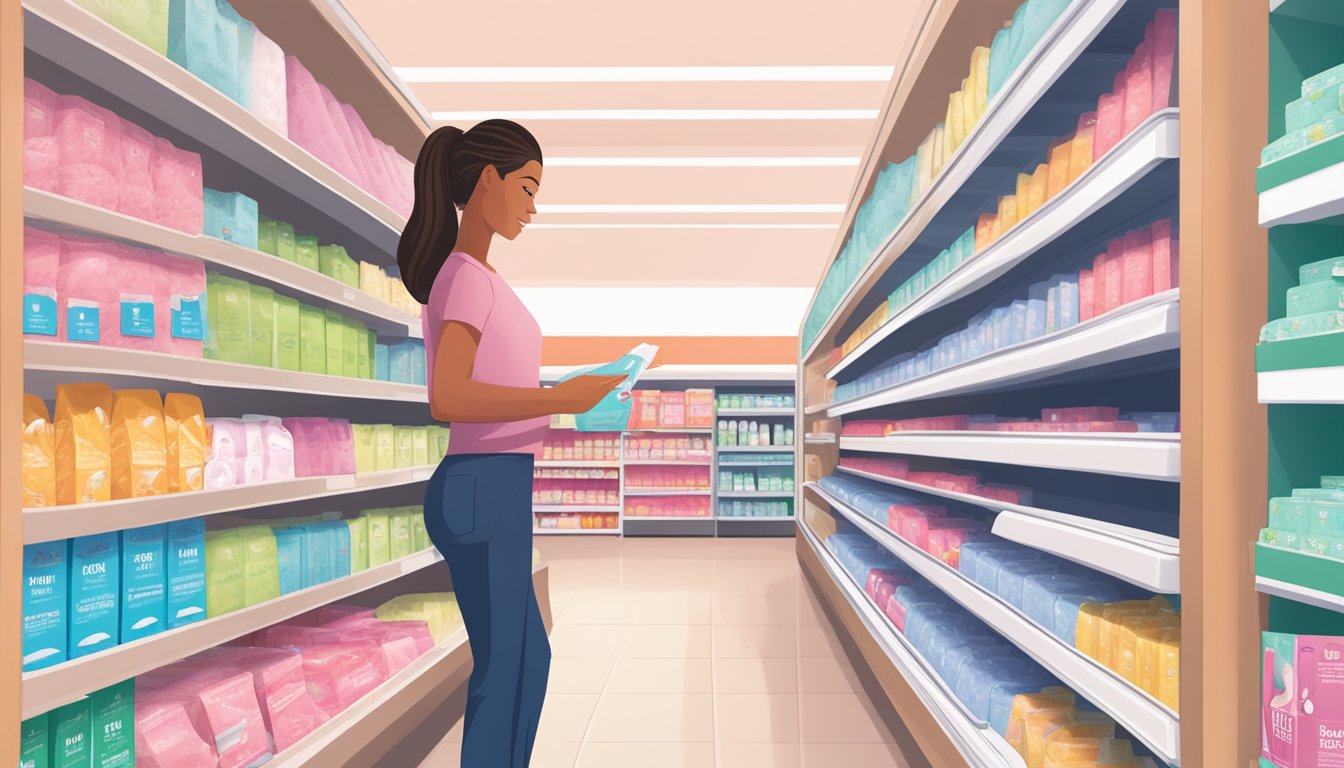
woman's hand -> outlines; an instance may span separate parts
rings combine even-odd
[[[558,384],[549,390],[558,413],[573,414],[583,413],[590,410],[627,378],[625,375],[582,375]]]

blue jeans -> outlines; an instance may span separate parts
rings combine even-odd
[[[474,664],[469,680],[461,758],[461,768],[526,768],[529,762],[545,697],[551,654],[532,581],[532,482],[534,458],[531,454],[458,454],[445,457],[428,483],[424,512],[428,535],[446,560],[469,637]]]

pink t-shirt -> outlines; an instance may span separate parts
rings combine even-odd
[[[432,393],[434,363],[441,324],[448,321],[460,322],[479,331],[480,339],[471,377],[473,381],[513,387],[539,387],[542,335],[536,320],[502,277],[467,254],[455,251],[448,258],[436,277],[422,320],[427,359],[427,382]],[[548,416],[520,421],[481,423],[452,423],[448,454],[484,453],[539,453],[550,423]]]

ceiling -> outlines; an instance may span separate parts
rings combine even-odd
[[[837,228],[854,188],[858,162],[874,131],[890,82],[932,0],[833,0],[822,8],[814,4],[688,0],[672,6],[599,0],[576,10],[573,4],[398,0],[392,13],[386,0],[339,0],[435,124],[471,125],[492,116],[514,119],[528,127],[541,142],[547,160],[535,222],[521,238],[492,246],[491,263],[530,295],[579,287],[622,290],[628,302],[644,290],[655,311],[704,302],[704,287],[733,288],[731,305],[707,310],[726,335],[761,326],[742,317],[766,309],[778,334],[793,335],[835,242]]]

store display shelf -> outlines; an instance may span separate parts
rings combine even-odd
[[[619,468],[622,463],[618,460],[538,460],[533,465],[538,468]]]
[[[661,434],[712,434],[715,428],[709,427],[649,427],[647,428],[631,428],[626,430],[626,433],[631,435],[644,433]]]
[[[1060,433],[1054,434],[960,431],[947,432],[899,432],[883,437],[846,437],[841,439],[840,449],[848,450],[924,456],[1013,465],[1173,482],[1180,481],[1180,433]]]
[[[791,416],[795,414],[795,409],[787,407],[766,407],[764,408],[740,408],[718,409],[716,413],[717,417],[752,417],[775,416]]]
[[[1074,327],[1015,345],[976,359],[872,393],[830,405],[826,410],[829,416],[836,417],[899,403],[1000,390],[1047,378],[1074,374],[1097,367],[1135,359],[1179,348],[1180,336],[1179,289],[1174,289],[1123,307]]]
[[[792,491],[720,491],[716,494],[719,498],[740,499],[770,499],[793,498],[796,494]]]
[[[718,463],[719,468],[746,467],[763,467],[794,468],[794,463],[791,452],[788,453],[790,461],[784,462],[772,459],[757,458],[752,454],[731,454],[721,457]]]
[[[1333,611],[1344,613],[1344,562],[1300,551],[1284,549],[1264,543],[1256,543],[1254,552],[1256,579],[1256,587],[1258,591]]]
[[[913,206],[897,229],[876,249],[821,328],[812,344],[801,355],[805,364],[836,345],[834,335],[838,327],[852,316],[858,303],[896,260],[1001,144],[1125,4],[1126,0],[1095,0],[1087,3],[1072,3],[1041,38],[1036,47],[1006,80],[980,120],[920,201]],[[883,151],[887,137],[879,135],[868,151],[870,158],[865,162],[864,173],[870,176],[877,173],[875,153]],[[836,248],[843,244],[843,233],[849,230],[861,199],[857,198],[850,203]],[[827,263],[834,262],[835,253],[831,253]],[[808,313],[817,299],[815,292]],[[862,195],[862,182],[857,193]]]
[[[1308,404],[1344,404],[1344,333],[1331,333],[1259,344],[1256,348],[1256,362],[1259,402],[1267,404],[1299,403]]]
[[[1270,12],[1303,20],[1336,26],[1344,26],[1344,4],[1340,4],[1337,0],[1269,0]]]
[[[23,0],[25,48],[203,144],[215,155],[237,164],[283,191],[285,199],[306,207],[310,218],[315,211],[364,241],[389,262],[406,222],[400,215],[253,115],[247,110],[168,59],[112,27],[70,0]],[[274,210],[273,214],[285,220],[287,212]]]
[[[1259,193],[1259,223],[1263,227],[1303,223],[1344,215],[1344,135],[1338,135],[1257,169],[1257,186]]]
[[[585,512],[612,513],[620,513],[622,508],[618,505],[614,506],[610,505],[560,504],[533,504],[532,509],[533,513],[581,513]]]
[[[668,490],[646,489],[638,489],[624,488],[622,491],[623,495],[629,497],[659,497],[682,496],[707,496],[712,495],[711,489],[691,490]]]
[[[834,433],[821,433],[805,435],[804,442],[811,445],[835,445],[838,441],[838,436]],[[823,404],[814,410],[812,406],[806,411],[810,415],[814,413],[826,410],[829,406]]]
[[[1015,609],[947,565],[915,547],[827,492],[816,483],[808,483],[808,489],[923,577],[1026,653],[1089,701],[1113,717],[1118,723],[1150,748],[1164,761],[1172,765],[1179,765],[1179,716],[1147,694],[1038,626]]]
[[[427,390],[424,386],[310,373],[97,345],[25,340],[23,349],[26,383],[33,378],[33,372],[49,373],[53,383],[80,381],[79,375],[93,375],[114,386],[142,386],[158,389],[165,382],[177,382],[214,389],[257,390],[410,403],[426,403]]]
[[[845,599],[890,662],[909,685],[922,704],[927,708],[969,766],[977,768],[1026,768],[1023,759],[1004,739],[985,723],[976,722],[943,681],[931,671],[920,655],[908,641],[875,606],[835,559],[830,551],[806,525],[800,526],[803,536],[830,580],[834,582]]]
[[[24,216],[26,221],[49,230],[118,240],[132,245],[198,259],[206,263],[208,268],[222,270],[230,275],[292,294],[307,304],[350,314],[382,335],[419,338],[423,334],[420,320],[366,293],[313,270],[268,254],[204,235],[191,235],[38,189],[24,188]]]
[[[584,529],[580,528],[576,529],[534,527],[534,534],[539,535],[619,535],[621,532],[620,528]]]
[[[715,519],[712,515],[684,516],[646,516],[626,514],[624,517],[624,522],[645,522],[668,521],[682,522],[687,521],[707,521]]]
[[[794,453],[796,445],[768,446],[742,446],[716,446],[717,450],[722,453]]]
[[[715,518],[720,521],[737,522],[760,522],[783,521],[793,522],[796,521],[795,515],[780,515],[776,516],[760,515],[748,515],[736,516],[716,515]]]
[[[700,460],[656,459],[638,459],[636,460],[628,459],[623,462],[623,466],[627,467],[634,466],[677,466],[708,467],[712,466],[710,459]]]
[[[994,281],[1046,245],[1084,221],[1095,212],[1138,184],[1161,164],[1180,155],[1179,112],[1169,108],[1153,115],[1067,188],[998,240],[957,268],[942,281],[904,308],[827,373],[827,378],[834,379],[892,335],[918,318],[971,294]]]
[[[115,647],[111,649],[22,675],[23,718],[28,718],[77,700],[89,693],[276,623],[316,608],[370,589],[441,562],[443,557],[436,550],[430,549],[352,575],[285,595],[254,606]]]
[[[433,465],[355,475],[311,477],[211,490],[87,504],[25,509],[23,513],[24,544],[32,544],[205,516],[244,509],[285,504],[310,499],[398,486],[427,481],[434,471]]]
[[[1081,564],[1157,593],[1170,594],[1179,593],[1179,539],[1058,511],[996,501],[973,495],[940,489],[850,468],[838,467],[839,472],[865,478],[896,487],[972,505],[997,513],[993,523],[993,533],[998,536]]]

